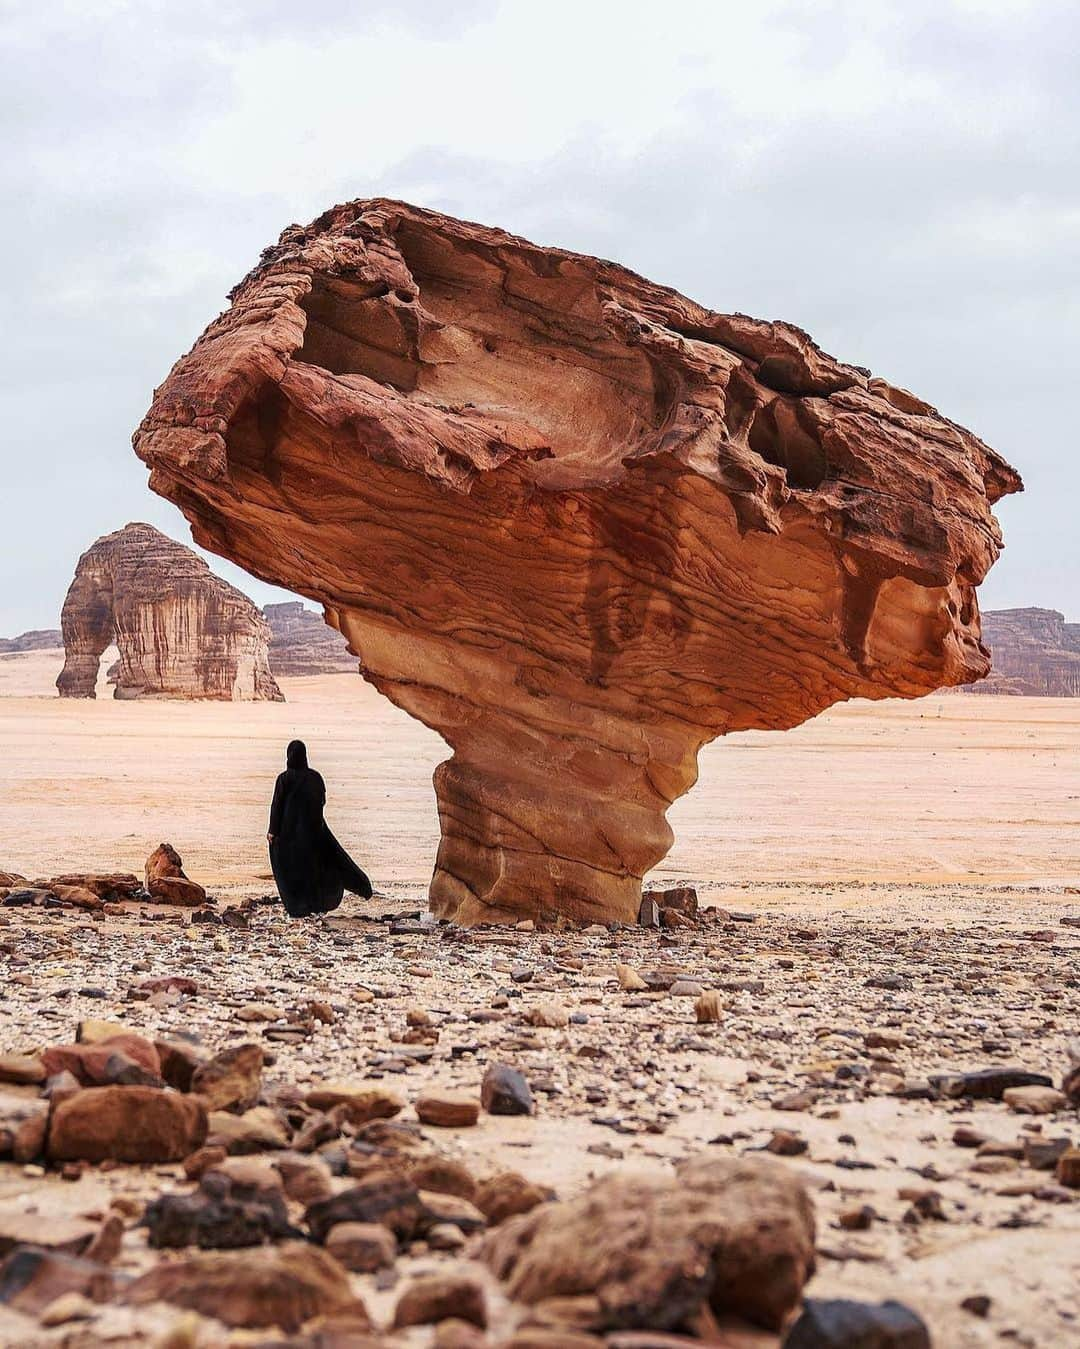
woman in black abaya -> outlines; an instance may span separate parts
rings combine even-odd
[[[300,917],[329,912],[340,904],[346,889],[368,900],[373,892],[368,876],[352,861],[331,832],[323,817],[326,793],[323,777],[308,766],[305,743],[294,739],[287,747],[287,768],[276,780],[267,837],[273,874],[288,915]]]

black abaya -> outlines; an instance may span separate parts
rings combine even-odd
[[[271,865],[280,896],[289,915],[299,917],[328,912],[340,905],[345,889],[366,899],[372,896],[372,888],[368,877],[352,860],[334,837],[323,817],[326,794],[323,777],[307,765],[306,750],[302,742],[295,741],[288,746],[287,770],[278,777],[271,807],[269,828]]]

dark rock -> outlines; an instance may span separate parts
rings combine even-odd
[[[1029,1071],[1015,1067],[1004,1066],[987,1068],[972,1073],[931,1075],[929,1080],[932,1090],[941,1099],[952,1099],[1001,1100],[1005,1091],[1011,1088],[1029,1086],[1053,1086],[1051,1079],[1044,1074]]]
[[[904,1305],[894,1301],[877,1304],[861,1303],[844,1299],[828,1300],[807,1299],[803,1312],[783,1341],[783,1349],[932,1349],[928,1328],[917,1315]]]
[[[34,1316],[63,1294],[73,1292],[78,1293],[98,1303],[112,1299],[116,1285],[116,1277],[106,1265],[33,1246],[20,1246],[10,1253],[0,1266],[0,1303]]]
[[[484,1075],[481,1087],[481,1099],[483,1107],[490,1115],[531,1115],[534,1110],[534,1101],[528,1082],[519,1071],[505,1064],[496,1063],[489,1066]]]
[[[331,1228],[342,1223],[383,1223],[403,1242],[412,1239],[424,1226],[427,1213],[416,1187],[405,1179],[382,1172],[328,1199],[316,1201],[307,1208],[305,1218],[313,1241],[323,1243]]]
[[[235,1193],[227,1178],[210,1172],[204,1179],[203,1188],[192,1194],[163,1194],[147,1205],[144,1215],[150,1245],[157,1248],[177,1248],[196,1246],[202,1249],[230,1249],[254,1246],[281,1239],[303,1235],[290,1224],[282,1191],[266,1190],[246,1197]]]

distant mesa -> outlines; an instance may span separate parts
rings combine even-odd
[[[320,614],[308,608],[299,600],[266,605],[262,612],[270,627],[269,659],[271,668],[277,677],[293,677],[346,672],[356,674],[358,667],[357,657],[349,652],[346,638],[327,624]]]
[[[135,523],[96,541],[80,559],[61,614],[65,664],[56,684],[62,697],[94,698],[102,653],[114,643],[119,650],[114,696],[121,699],[155,698],[282,701],[283,697],[267,663],[271,628],[251,600],[212,572],[192,550],[172,540],[148,524]]]
[[[0,638],[0,654],[18,654],[58,648],[64,645],[61,630],[48,629],[46,630],[32,630],[11,638]]]
[[[992,667],[990,675],[982,682],[964,686],[964,691],[977,694],[1000,694],[1024,696],[1080,697],[1080,623],[1066,623],[1063,613],[1050,609],[1031,607],[983,612],[983,640],[991,650]]]
[[[664,813],[695,781],[700,746],[730,730],[791,728],[846,697],[914,697],[986,675],[975,591],[1002,547],[992,503],[1021,487],[1018,475],[993,450],[914,395],[826,354],[798,327],[713,311],[610,262],[532,244],[501,231],[389,200],[363,200],[332,208],[307,226],[290,226],[231,294],[232,303],[166,377],[134,439],[154,489],[184,510],[197,541],[267,581],[318,600],[359,657],[364,678],[451,743],[453,755],[434,775],[442,835],[429,897],[436,914],[465,924],[564,914],[574,919],[635,921],[644,873],[665,857],[673,837]]]

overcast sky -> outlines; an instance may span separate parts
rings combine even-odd
[[[997,447],[1025,476],[1028,492],[999,509],[1009,547],[981,592],[983,608],[1039,603],[1080,619],[1080,453],[1073,430],[1080,330],[1080,6],[1053,0],[785,0],[415,0],[0,0],[0,137],[4,317],[0,374],[0,636],[54,624],[77,557],[99,535],[140,518],[190,542],[179,511],[150,494],[129,438],[170,366],[225,303],[225,293],[285,226],[354,196],[391,195],[506,228],[538,241],[613,258],[714,308],[797,322],[834,354],[909,387]],[[275,593],[216,559],[212,564],[263,603]]]

